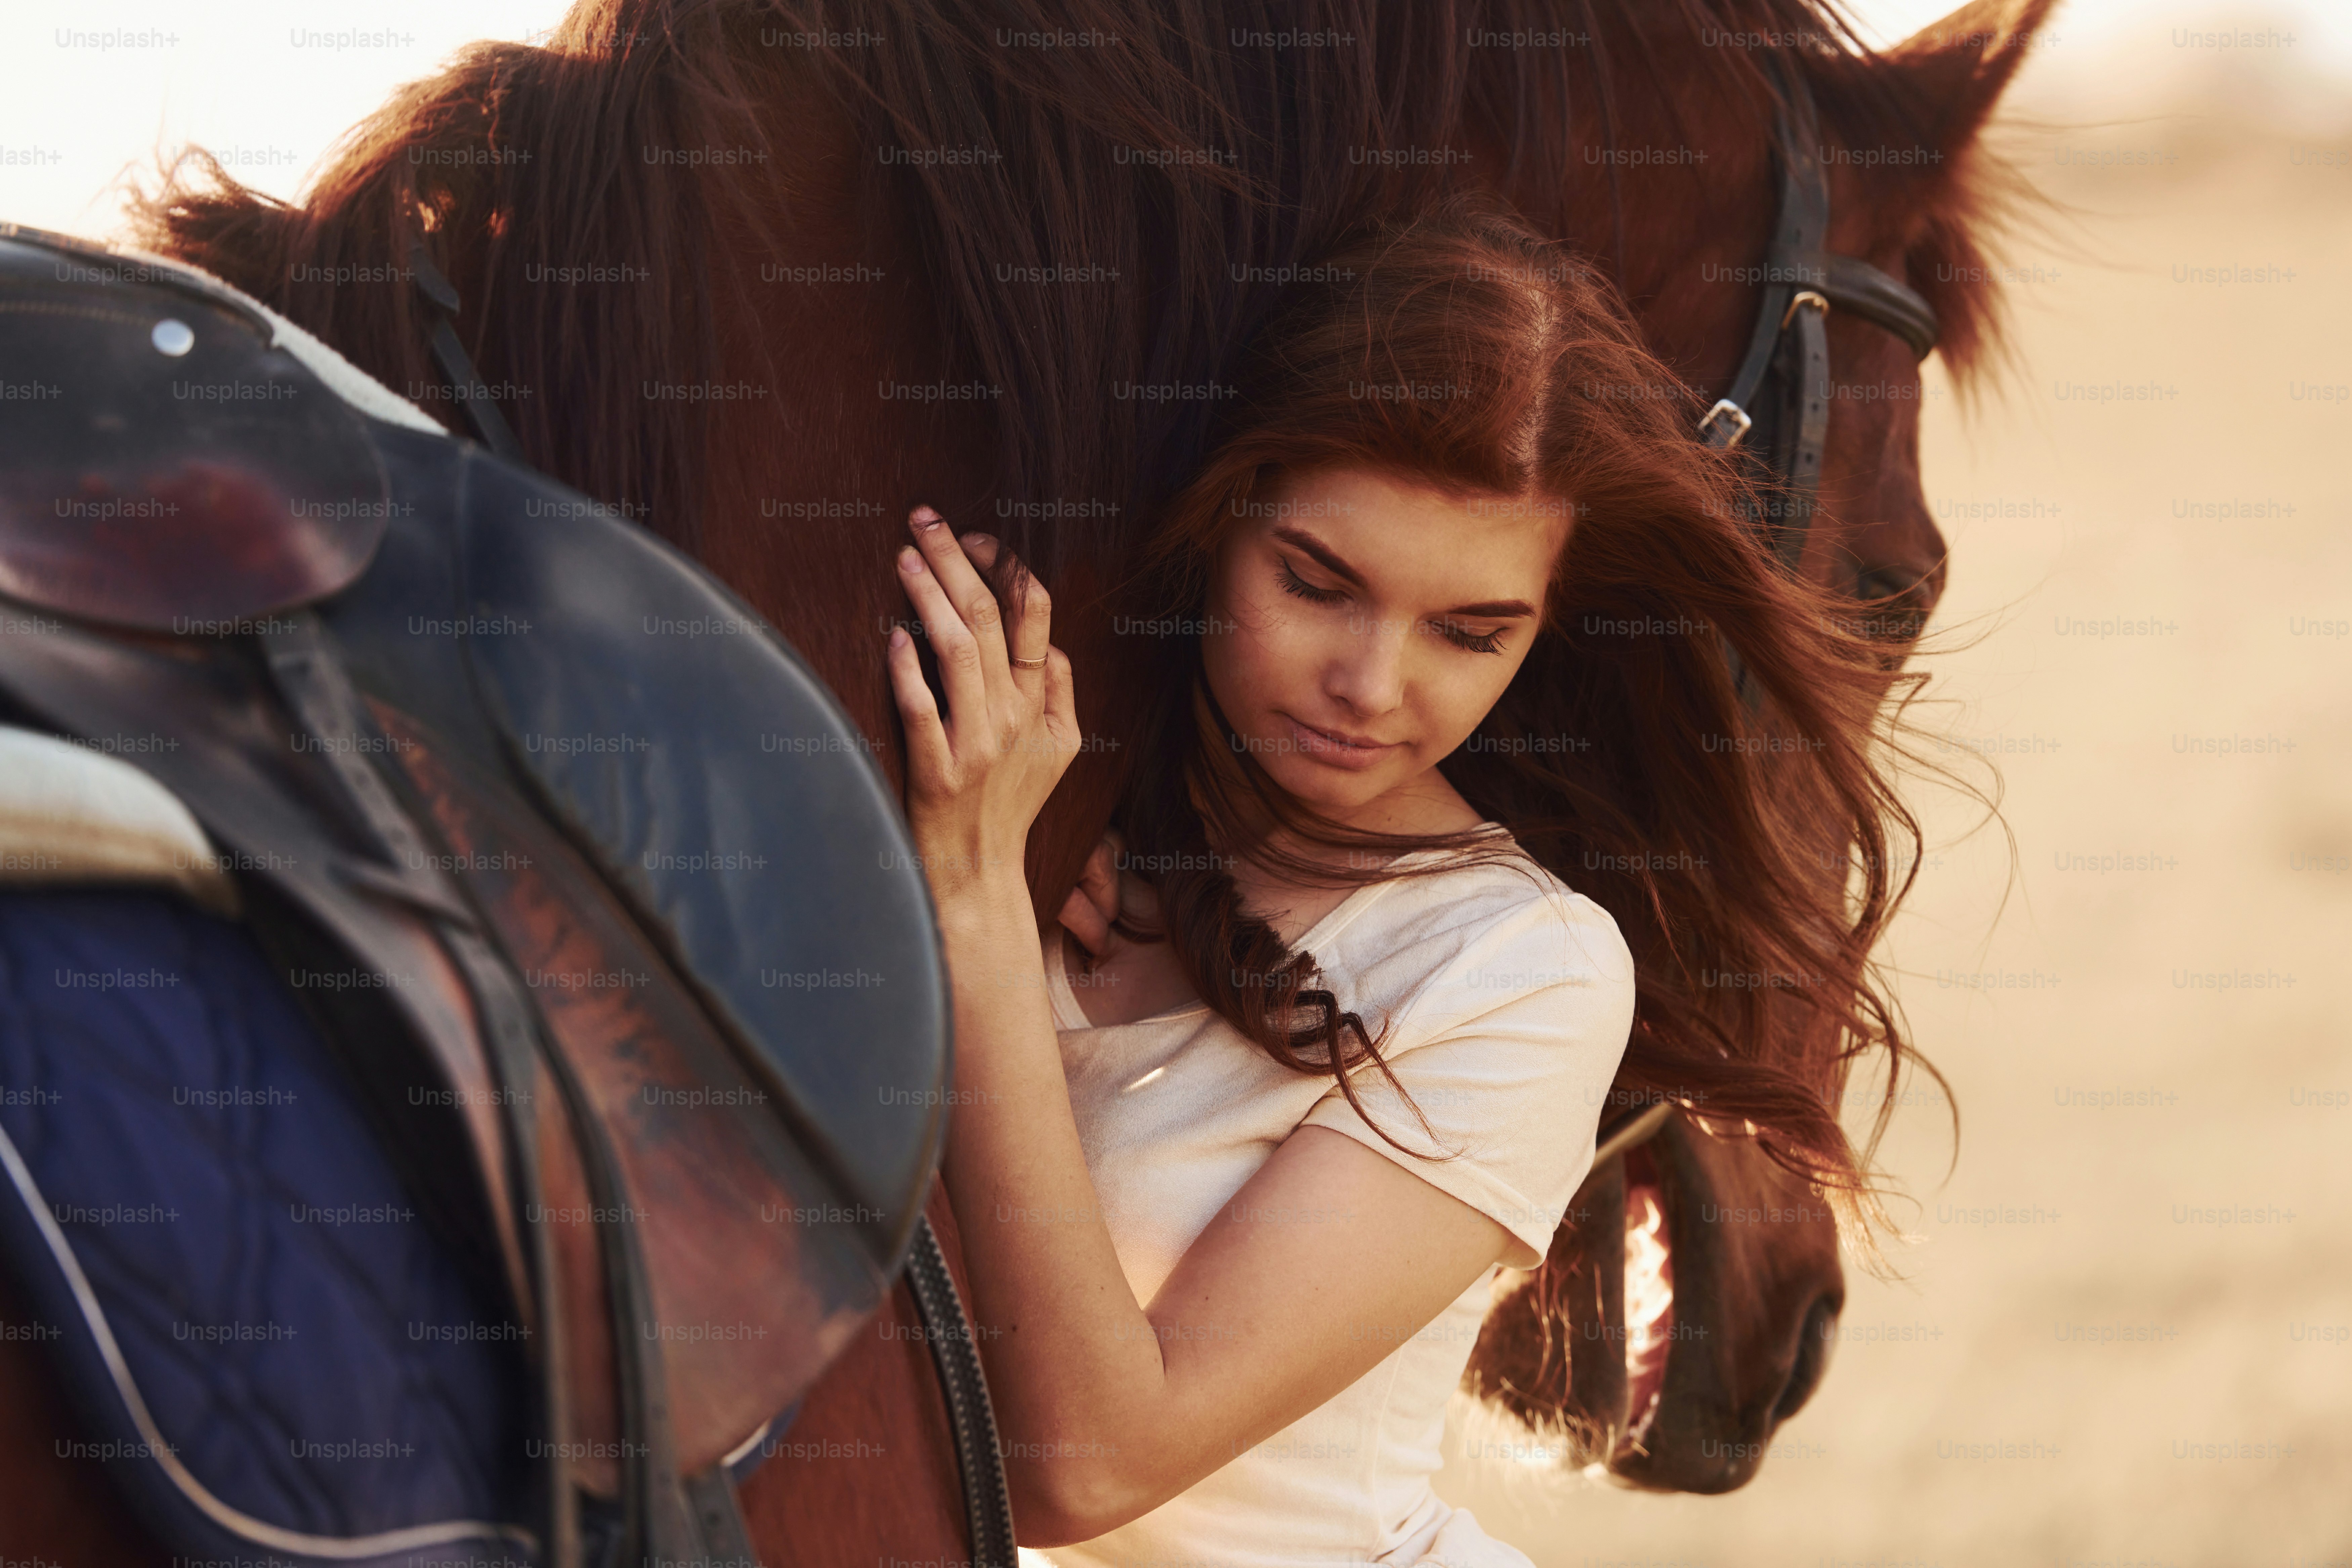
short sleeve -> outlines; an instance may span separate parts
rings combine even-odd
[[[1631,956],[1612,918],[1595,903],[1556,886],[1542,896],[1515,901],[1413,985],[1391,1020],[1382,1056],[1412,1103],[1407,1106],[1376,1067],[1366,1064],[1350,1076],[1364,1110],[1403,1150],[1391,1144],[1332,1087],[1302,1121],[1348,1135],[1501,1224],[1517,1239],[1506,1266],[1524,1269],[1539,1267],[1561,1217],[1591,1166],[1598,1120],[1628,1041],[1635,997]],[[1388,962],[1410,969],[1413,955],[1402,952]]]

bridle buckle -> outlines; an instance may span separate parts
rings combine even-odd
[[[1787,330],[1799,310],[1809,305],[1819,309],[1825,318],[1830,310],[1830,301],[1824,294],[1811,289],[1796,291],[1780,323],[1781,331]]]
[[[1717,401],[1699,421],[1698,431],[1706,445],[1717,449],[1727,450],[1736,447],[1752,428],[1753,422],[1747,411],[1728,397]],[[1718,421],[1733,422],[1728,436],[1719,435]]]

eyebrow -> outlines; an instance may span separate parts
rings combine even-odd
[[[1302,552],[1337,576],[1360,588],[1368,586],[1360,574],[1320,540],[1306,531],[1287,524],[1275,527],[1272,537]],[[1534,616],[1534,607],[1522,600],[1501,600],[1461,605],[1438,613],[1443,616],[1476,619],[1510,619]]]

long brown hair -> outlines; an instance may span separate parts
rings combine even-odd
[[[1832,598],[1780,571],[1750,521],[1754,499],[1731,464],[1696,441],[1691,395],[1643,346],[1607,284],[1501,213],[1462,201],[1365,236],[1326,258],[1253,344],[1202,470],[1174,500],[1134,590],[1147,623],[1202,617],[1213,560],[1238,517],[1295,475],[1340,466],[1369,468],[1448,495],[1573,510],[1531,650],[1510,687],[1441,773],[1482,816],[1507,827],[1526,854],[1612,914],[1636,959],[1637,1020],[1620,1083],[1738,1128],[1748,1121],[1774,1160],[1849,1195],[1867,1185],[1835,1112],[1848,1067],[1860,1051],[1884,1047],[1897,1075],[1909,1053],[1894,1008],[1874,982],[1869,955],[1904,889],[1889,844],[1918,834],[1874,752],[1893,724],[1884,651],[1843,627]],[[1434,848],[1507,856],[1489,831],[1436,837],[1345,829],[1287,796],[1234,737],[1203,681],[1198,637],[1166,638],[1152,720],[1121,816],[1132,868],[1159,895],[1162,932],[1205,1003],[1276,1061],[1301,1073],[1331,1073],[1353,1104],[1352,1072],[1382,1061],[1376,1040],[1317,986],[1317,963],[1244,910],[1225,856],[1244,855],[1282,877],[1328,887],[1436,873],[1463,858],[1385,868],[1386,857]],[[1344,865],[1290,853],[1270,840],[1277,826],[1306,845],[1351,851]],[[1365,384],[1432,389],[1436,395],[1364,396]],[[1826,1028],[1844,1037],[1842,1051],[1808,1049]]]

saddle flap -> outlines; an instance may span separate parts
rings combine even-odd
[[[178,272],[9,226],[0,227],[0,317],[7,416],[0,430],[0,595],[78,618],[148,630],[200,633],[320,598],[359,576],[387,526],[386,479],[357,415],[299,358],[275,344],[268,321],[219,291],[194,289]]]
[[[704,573],[637,527],[585,504],[558,510],[549,499],[566,495],[523,471],[476,458],[461,548],[466,614],[475,626],[505,631],[467,638],[470,659],[510,758],[663,942],[783,1109],[803,1144],[899,1258],[912,1233],[944,1130],[940,1089],[947,1080],[948,995],[925,883],[893,797],[864,740],[825,687],[766,625]]]

